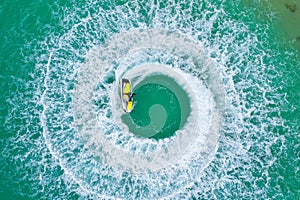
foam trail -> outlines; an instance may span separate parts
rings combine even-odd
[[[43,109],[41,113],[41,125],[43,128],[43,137],[46,145],[50,152],[50,153],[54,158],[54,159],[59,161],[59,164],[66,174],[66,175],[71,177],[80,187],[82,190],[88,194],[98,194],[94,192],[87,189],[82,185],[81,181],[77,180],[77,179],[72,173],[72,172],[67,169],[64,165],[62,160],[59,155],[59,154],[54,151],[51,143],[48,137],[48,133],[46,121],[46,117],[45,113],[48,108],[48,106],[44,103],[46,94],[49,89],[48,85],[50,69],[50,65],[53,54],[53,51],[51,51],[49,55],[49,57],[48,61],[46,65],[46,71],[44,81],[44,88],[45,88],[41,96],[40,103],[42,105]]]
[[[52,98],[53,93],[49,90],[50,78],[50,69],[51,55],[48,61],[44,83],[45,87],[41,101],[44,109],[42,113],[43,136],[50,151],[59,162],[62,167],[82,189],[88,193],[99,194],[103,197],[109,197],[117,191],[119,186],[112,184],[110,189],[104,191],[98,186],[113,178],[118,182],[124,180],[122,174],[130,172],[133,180],[141,183],[133,187],[144,185],[155,188],[151,196],[156,197],[162,190],[156,184],[158,178],[164,186],[164,190],[171,194],[174,189],[171,185],[175,184],[176,188],[184,187],[208,165],[216,152],[220,125],[220,118],[222,103],[216,96],[221,93],[222,87],[210,87],[206,81],[206,77],[218,79],[215,69],[216,65],[213,61],[208,61],[198,44],[180,34],[168,32],[161,30],[136,30],[123,33],[110,42],[107,46],[94,48],[87,56],[87,62],[82,65],[78,71],[74,95],[72,99],[72,108],[74,112],[74,123],[76,127],[70,127],[69,110],[60,110],[60,115],[54,115],[61,118],[58,122],[64,124],[65,129],[50,133],[46,127],[50,126],[51,130],[57,130],[52,120],[47,123],[46,120],[51,120],[51,110],[57,107],[61,107],[60,101],[51,101],[58,106],[48,106],[44,96]],[[134,74],[145,72],[150,74],[154,72],[167,73],[180,83],[188,92],[192,101],[192,114],[183,130],[178,131],[173,138],[156,141],[149,139],[140,140],[126,131],[119,120],[117,109],[118,103],[117,97],[115,93],[117,85],[116,79],[130,71]],[[192,55],[186,58],[187,47],[193,48]],[[143,70],[147,68],[147,62],[153,67],[154,71]],[[212,125],[204,127],[200,124],[199,120],[205,122]],[[202,97],[197,99],[199,88],[201,86]],[[199,126],[199,133],[195,131],[195,125]],[[161,175],[166,177],[165,181],[160,180]],[[122,197],[128,192],[118,194]],[[159,42],[154,42],[153,38],[157,38]],[[174,49],[174,44],[178,45],[178,49]],[[109,61],[117,61],[120,63],[113,63]],[[101,107],[95,106],[95,101]],[[167,41],[175,40],[171,44]],[[179,174],[187,178],[182,179]],[[163,70],[159,69],[156,65],[160,66]],[[116,49],[114,45],[120,45]],[[135,44],[139,44],[138,49]],[[200,67],[195,69],[195,65]],[[75,156],[70,157],[70,153]]]

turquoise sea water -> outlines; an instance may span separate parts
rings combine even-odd
[[[0,129],[1,166],[0,199],[179,199],[300,199],[300,194],[300,55],[297,49],[297,40],[288,43],[279,17],[265,0],[252,3],[225,1],[165,1],[69,1],[2,1],[0,5],[0,82],[1,86]],[[172,138],[158,141],[137,139],[129,133],[119,120],[115,105],[114,87],[120,74],[138,66],[149,64],[169,66],[184,77],[189,77],[183,85],[187,88],[192,102],[190,123]],[[223,123],[215,123],[220,115]],[[300,4],[296,2],[297,6],[296,15],[300,10]]]
[[[186,92],[170,77],[161,75],[153,75],[149,76],[137,85],[134,88],[135,93],[140,95],[135,96],[135,108],[130,115],[123,115],[123,121],[128,127],[130,132],[138,136],[160,139],[170,137],[179,129],[183,128],[187,121],[187,119],[191,112],[189,98]]]

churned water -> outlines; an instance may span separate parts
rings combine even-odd
[[[297,29],[283,24],[290,19],[296,20],[300,10],[300,2],[283,2],[274,7],[267,1],[193,1],[188,0],[120,1],[36,1],[3,1],[0,5],[1,66],[0,73],[1,94],[0,121],[1,138],[0,199],[300,199],[300,69],[299,42]],[[124,77],[131,79],[136,93],[134,111],[128,115],[124,113],[121,106],[119,80]],[[290,20],[290,24],[298,23]]]

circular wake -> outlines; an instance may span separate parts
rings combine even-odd
[[[45,131],[45,137],[49,143],[48,147],[61,159],[61,163],[64,167],[81,186],[91,192],[113,196],[118,192],[120,197],[127,195],[133,191],[125,189],[129,186],[121,183],[130,179],[133,183],[131,188],[142,187],[153,188],[147,195],[154,197],[171,194],[180,188],[185,187],[198,177],[203,168],[210,163],[217,148],[222,117],[223,101],[223,90],[216,63],[207,57],[198,43],[180,34],[163,30],[146,29],[129,31],[118,35],[105,45],[93,48],[86,56],[86,62],[80,67],[76,77],[76,82],[72,96],[68,98],[69,106],[57,115],[57,121],[46,117],[47,112],[56,113],[55,101],[45,108],[45,121],[48,131]],[[173,120],[177,125],[170,128],[166,137],[151,137],[158,134],[159,129],[151,132],[135,131],[128,122],[136,120],[133,112],[131,116],[124,113],[121,106],[119,92],[119,81],[122,76],[133,80],[134,87],[138,90],[147,90],[147,85],[156,88],[158,83],[172,98],[176,99],[180,111],[179,120],[171,119],[169,123]],[[150,108],[150,114],[156,112],[161,113],[167,112],[159,103]],[[162,128],[168,119],[162,114],[161,120],[156,122],[157,127]],[[55,127],[63,127],[69,129],[62,134],[60,128],[55,131]],[[145,137],[139,137],[144,133],[152,134]],[[54,95],[46,90],[44,95]],[[159,179],[160,184],[156,185]],[[104,185],[110,189],[105,189]]]

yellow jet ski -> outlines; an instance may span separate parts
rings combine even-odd
[[[121,99],[123,110],[127,113],[133,112],[132,111],[134,107],[133,96],[135,96],[135,93],[132,93],[132,86],[130,80],[126,79],[121,79],[120,83]]]

